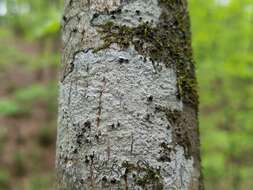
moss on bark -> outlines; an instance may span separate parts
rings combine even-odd
[[[194,63],[192,54],[191,41],[190,27],[188,14],[186,4],[185,6],[185,1],[160,0],[159,3],[163,11],[160,17],[159,23],[154,27],[152,22],[142,22],[136,27],[123,26],[116,24],[111,20],[101,25],[97,25],[97,31],[102,35],[103,44],[95,49],[94,48],[94,53],[107,48],[112,44],[116,42],[122,49],[127,48],[132,44],[139,53],[152,59],[150,60],[164,63],[166,66],[175,68],[177,76],[178,96],[185,104],[190,105],[197,110],[198,104],[197,84],[194,70]]]

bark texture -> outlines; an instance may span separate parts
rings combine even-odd
[[[58,190],[96,190],[100,189],[111,190],[203,190],[200,167],[198,123],[197,117],[198,107],[198,98],[196,90],[196,82],[192,54],[190,28],[186,0],[66,0],[64,15],[62,20],[63,42],[62,70],[60,84],[58,130],[56,159]]]

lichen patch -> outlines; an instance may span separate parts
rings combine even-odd
[[[172,129],[168,128],[168,122],[165,112],[157,111],[157,107],[165,106],[169,109],[174,109],[181,110],[182,106],[176,95],[177,90],[176,85],[176,76],[173,69],[162,65],[158,72],[155,66],[159,62],[153,62],[150,58],[146,57],[144,62],[144,57],[137,52],[132,46],[123,51],[118,48],[114,49],[110,48],[94,53],[90,50],[76,54],[74,62],[74,69],[61,85],[60,108],[59,113],[61,129],[60,133],[61,137],[62,151],[66,157],[71,158],[72,163],[78,162],[78,173],[88,189],[92,186],[99,188],[104,188],[108,186],[112,189],[117,189],[118,185],[123,186],[127,183],[129,189],[168,189],[180,187],[186,187],[181,189],[186,190],[187,185],[190,181],[193,168],[193,158],[186,158],[184,154],[184,149],[179,145],[174,145],[172,151],[163,150],[161,146],[162,141],[166,144],[172,144],[173,138],[172,133]],[[71,173],[73,168],[66,164],[66,169]],[[167,160],[160,159],[166,155]],[[77,160],[83,159],[83,163]],[[124,165],[124,163],[129,163],[129,165]],[[104,183],[104,187],[100,186]]]
[[[91,10],[100,12],[107,11],[112,11],[116,9],[120,6],[121,2],[120,0],[87,0],[88,2],[88,6],[89,6]]]

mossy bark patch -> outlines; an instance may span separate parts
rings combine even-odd
[[[153,61],[162,62],[168,67],[172,67],[176,68],[178,89],[178,97],[181,98],[184,103],[193,106],[196,110],[198,106],[197,84],[194,69],[194,63],[192,55],[190,27],[188,13],[184,1],[172,1],[160,0],[159,3],[162,9],[162,13],[158,24],[154,27],[152,22],[142,22],[136,27],[131,27],[124,25],[119,25],[114,23],[113,20],[107,22],[101,25],[97,25],[97,30],[100,34],[104,44],[94,49],[94,52],[107,48],[114,43],[118,44],[122,49],[127,48],[132,44],[139,53],[145,56],[150,57]]]
[[[161,173],[160,175],[160,168],[154,168],[144,161],[140,161],[140,159],[136,164],[130,163],[127,161],[126,161],[122,163],[122,167],[125,168],[125,177],[127,178],[128,175],[132,175],[132,176],[134,180],[133,180],[136,184],[144,189],[150,188],[158,190],[160,190],[164,189]],[[127,185],[127,180],[126,183]]]

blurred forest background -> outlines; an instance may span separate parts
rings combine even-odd
[[[63,4],[63,0],[0,0],[0,139],[0,190],[54,190],[54,162],[57,110],[57,84],[61,45],[60,34],[60,21]],[[203,171],[207,190],[252,190],[253,184],[253,41],[253,0],[189,0],[189,7],[191,16],[194,52],[196,63],[200,97],[200,125],[202,148]]]

